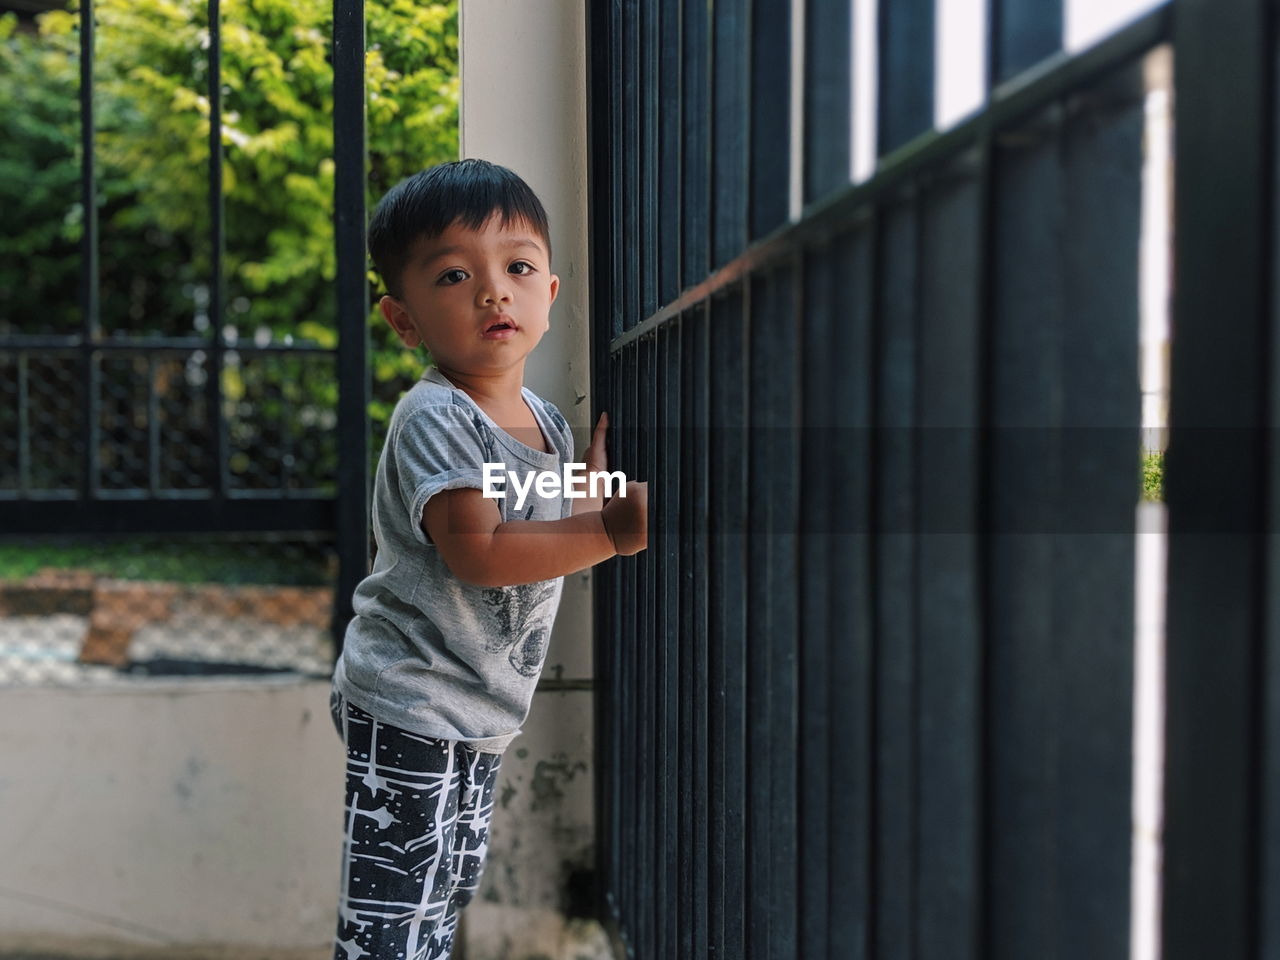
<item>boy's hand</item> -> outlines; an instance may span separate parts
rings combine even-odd
[[[607,471],[606,435],[608,424],[608,412],[602,412],[593,431],[590,444],[584,453],[584,462],[588,473]]]
[[[608,472],[608,459],[606,449],[606,439],[608,424],[608,416],[606,412],[602,412],[593,431],[589,446],[581,454],[589,478],[592,474]],[[602,510],[604,503],[604,496],[598,495],[594,497],[585,497],[574,500],[571,512],[574,516]]]
[[[647,548],[647,482],[628,481],[625,488],[625,495],[614,496],[602,509],[602,518],[605,529],[618,555],[629,556]]]

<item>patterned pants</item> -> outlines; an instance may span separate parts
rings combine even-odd
[[[344,860],[334,960],[442,960],[449,957],[461,909],[471,900],[479,884],[485,859],[500,755],[477,752],[461,742],[429,738],[380,722],[335,694],[330,706],[347,748]]]

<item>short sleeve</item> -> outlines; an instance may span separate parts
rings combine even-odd
[[[420,542],[429,543],[421,526],[422,511],[429,499],[439,492],[459,488],[483,489],[484,463],[494,460],[492,431],[476,416],[458,404],[441,404],[424,408],[411,414],[401,425],[395,436],[391,453],[396,471],[401,498],[407,509],[409,527]]]

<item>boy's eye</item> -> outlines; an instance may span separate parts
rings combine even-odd
[[[526,261],[516,261],[511,264],[508,269],[510,273],[517,275],[526,275],[533,272],[534,266]]]
[[[446,285],[453,285],[461,282],[466,279],[467,275],[462,269],[455,268],[447,271],[439,277],[439,282]]]

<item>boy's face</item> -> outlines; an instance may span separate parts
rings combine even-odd
[[[437,237],[419,238],[411,249],[402,277],[402,298],[384,297],[380,304],[385,317],[407,348],[425,344],[443,373],[495,374],[522,363],[549,327],[549,310],[558,293],[559,279],[550,272],[546,245],[535,231],[519,220],[503,225],[495,215],[477,231],[455,223]]]

